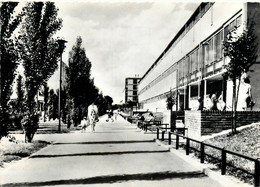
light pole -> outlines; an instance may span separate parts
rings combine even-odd
[[[58,52],[60,55],[60,73],[59,88],[59,96],[58,111],[59,123],[58,128],[58,132],[61,132],[61,97],[62,81],[62,55],[65,47],[65,43],[67,43],[67,41],[62,39],[58,39],[57,41],[59,46],[58,51]]]
[[[1,82],[2,76],[1,71],[2,73],[2,64],[1,66],[2,62],[1,56],[2,54],[2,37],[1,33],[3,32],[1,32],[2,26],[2,21],[0,18],[0,108],[2,105],[2,87]],[[0,4],[0,14],[1,16],[2,3],[1,1]]]

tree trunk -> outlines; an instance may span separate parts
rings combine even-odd
[[[235,134],[236,132],[236,101],[237,103],[236,98],[236,78],[234,78],[233,81],[233,91],[232,106],[232,134]]]
[[[236,79],[233,79],[233,101],[232,106],[233,104],[232,108],[233,110],[231,111],[235,111],[233,113],[233,117],[232,121],[233,127],[232,131],[234,135],[237,131],[236,132],[237,124],[237,106],[239,93],[240,83],[241,83],[240,81],[241,77],[239,77],[239,81],[237,90],[236,88]]]

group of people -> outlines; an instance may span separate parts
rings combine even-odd
[[[253,100],[252,96],[251,89],[250,81],[246,73],[245,73],[241,75],[241,80],[238,92],[237,109],[239,111],[244,111],[248,108],[250,107],[252,111],[252,109],[255,103]],[[202,109],[211,110],[218,110],[223,111],[227,109],[225,108],[230,108],[233,106],[227,106],[223,99],[223,95],[218,92],[219,93],[210,94],[209,97],[206,98],[205,103],[201,97],[198,98],[198,107],[195,108],[195,110],[204,110]]]
[[[117,120],[117,116],[119,115],[120,111],[118,109],[113,111],[114,110],[111,109],[107,110],[107,115],[108,117],[106,121],[107,122],[111,121],[114,122],[114,120]]]
[[[99,117],[98,113],[98,109],[96,105],[93,102],[90,106],[89,104],[88,111],[87,110],[88,114],[88,115],[83,117],[83,120],[82,120],[80,125],[81,127],[82,132],[85,132],[87,127],[90,125],[91,127],[91,131],[94,132],[95,132],[96,121],[97,122],[99,121],[98,117]]]
[[[204,108],[207,110],[217,110],[224,111],[226,108],[226,103],[224,102],[222,94],[218,95],[219,94],[210,94],[209,98],[206,99],[208,100],[206,100]]]
[[[87,127],[90,126],[91,126],[91,131],[94,132],[95,132],[96,121],[97,122],[99,121],[98,117],[99,118],[98,110],[97,106],[93,103],[90,105],[89,106],[87,111],[88,115],[83,117],[83,120],[82,118],[80,126],[81,128],[81,132],[85,132]],[[111,121],[114,122],[114,120],[117,120],[117,117],[120,111],[118,110],[114,110],[109,109],[107,112],[108,117],[106,121],[107,122]]]

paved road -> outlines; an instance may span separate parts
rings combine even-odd
[[[95,134],[90,132],[82,133],[79,131],[69,134],[47,135],[38,135],[34,138],[51,141],[54,143],[34,154],[29,159],[24,159],[14,164],[0,173],[0,179],[2,186],[100,186],[160,186],[164,187],[169,186],[192,186],[196,187],[209,186],[220,186],[217,182],[204,175],[200,170],[195,168],[185,161],[172,153],[166,148],[159,145],[154,141],[156,134],[144,134],[133,125],[128,123],[122,118],[112,123],[105,122],[105,117],[98,123]]]

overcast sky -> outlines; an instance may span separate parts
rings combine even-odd
[[[63,20],[63,28],[56,34],[68,41],[67,46],[63,55],[63,62],[68,63],[68,54],[72,47],[75,43],[77,36],[81,36],[83,40],[83,46],[86,50],[86,54],[92,63],[92,67],[91,74],[94,79],[96,85],[104,95],[109,95],[114,99],[114,103],[119,103],[122,99],[124,102],[124,85],[126,77],[134,77],[137,73],[141,77],[155,61],[175,35],[188,19],[199,4],[194,2],[187,3],[161,2],[110,2],[106,1],[102,2],[82,2],[76,1],[72,2],[55,2],[59,10],[59,15]],[[49,81],[50,86],[58,89],[58,81],[59,77],[57,73]]]

